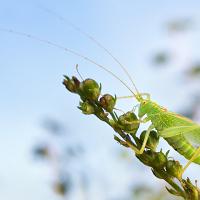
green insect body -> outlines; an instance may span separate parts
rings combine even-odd
[[[168,110],[164,108],[154,102],[150,100],[144,100],[140,98],[137,99],[140,101],[140,105],[138,115],[141,118],[146,115],[147,116],[146,121],[151,121],[151,122],[154,127],[158,132],[158,134],[166,140],[170,146],[171,146],[179,153],[189,160],[190,160],[197,150],[194,145],[196,143],[198,146],[200,143],[200,126],[191,120],[185,117],[179,115],[175,113],[167,111]],[[194,162],[200,165],[200,155],[192,162]]]

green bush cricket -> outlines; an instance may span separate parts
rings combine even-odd
[[[126,96],[129,97],[134,97],[139,103],[138,115],[140,119],[139,122],[144,123],[150,121],[151,123],[146,133],[141,149],[132,148],[136,154],[142,154],[144,150],[149,137],[150,131],[154,129],[158,131],[159,135],[165,139],[168,143],[171,146],[179,153],[189,160],[189,161],[184,168],[183,173],[192,162],[196,163],[200,165],[200,147],[196,148],[193,144],[194,142],[198,147],[200,144],[200,125],[185,117],[179,115],[173,112],[170,112],[166,109],[154,102],[150,99],[150,95],[146,93],[140,93],[136,87],[131,77],[124,66],[100,43],[91,36],[72,24],[69,24],[75,29],[80,32],[91,40],[108,53],[124,71],[128,77],[131,81],[134,87],[136,92],[133,92],[131,88],[115,74],[102,65],[101,65],[89,58],[77,52],[57,44],[44,39],[39,38],[26,33],[19,32],[7,29],[0,29],[0,31],[4,31],[20,35],[36,40],[58,48],[80,57],[90,62],[106,71],[119,80],[134,96]],[[65,19],[59,16],[57,16],[63,20]]]
[[[170,112],[166,109],[151,100],[149,94],[142,94],[138,93],[134,95],[138,102],[140,103],[138,113],[139,118],[141,123],[145,123],[149,121],[152,122],[148,129],[146,133],[144,141],[141,149],[132,149],[138,154],[142,154],[145,148],[146,143],[148,139],[149,134],[151,130],[156,129],[159,135],[165,139],[168,143],[171,146],[179,153],[189,160],[189,161],[184,168],[183,173],[189,165],[193,162],[200,165],[200,147],[196,148],[191,144],[194,143],[197,145],[200,144],[200,126],[191,120],[187,118],[177,114],[173,112]],[[143,98],[144,95],[147,98]],[[147,116],[143,119],[141,118]]]

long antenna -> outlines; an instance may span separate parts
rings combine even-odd
[[[71,54],[81,58],[97,66],[105,71],[114,77],[118,80],[133,94],[136,99],[137,96],[135,94],[128,85],[115,74],[109,70],[104,66],[96,62],[90,58],[83,55],[78,52],[74,51],[75,50],[70,49],[58,44],[42,38],[40,38],[36,36],[26,33],[17,31],[10,29],[0,28],[0,31],[5,32],[7,32],[13,34],[18,35],[29,38],[30,39],[38,41],[42,43],[48,44],[49,46],[53,46],[66,52],[71,53]]]
[[[75,30],[83,35],[87,38],[91,40],[93,42],[99,47],[105,51],[109,56],[111,56],[114,61],[118,64],[119,64],[119,65],[125,73],[131,82],[133,86],[137,93],[138,95],[139,93],[139,92],[133,80],[128,71],[116,57],[103,45],[91,35],[84,31],[79,27],[74,24],[65,18],[54,11],[42,6],[39,7],[46,12],[55,16],[56,17],[60,20],[68,24]]]
[[[82,80],[83,82],[84,79],[80,73],[78,68],[78,64],[76,64],[76,70],[79,76]]]

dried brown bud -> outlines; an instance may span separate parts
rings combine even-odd
[[[80,82],[79,81],[76,77],[72,77],[72,78],[71,80],[68,76],[64,76],[65,78],[63,81],[63,83],[65,86],[70,92],[77,93],[78,89],[79,89]]]
[[[109,94],[107,94],[103,95],[100,99],[100,105],[108,112],[112,112],[116,103],[116,97],[113,97],[113,96]]]

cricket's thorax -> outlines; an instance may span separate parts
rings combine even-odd
[[[170,120],[166,117],[167,113],[167,109],[164,109],[166,108],[160,106],[154,102],[150,101],[144,101],[140,104],[139,113],[139,117],[142,117],[146,115],[147,117],[153,124],[157,131],[158,130],[162,130],[164,128],[168,127],[168,125],[170,125],[168,121]]]
[[[182,116],[178,115],[175,113],[169,111],[165,108],[151,101],[148,101],[144,104],[142,104],[139,110],[143,115],[145,111],[145,113],[148,118],[153,124],[157,131],[161,131],[164,129],[169,128],[175,126],[179,126],[183,125],[185,126],[195,124],[192,121]]]

